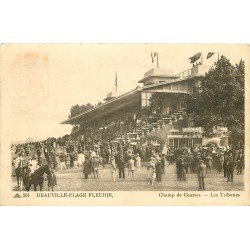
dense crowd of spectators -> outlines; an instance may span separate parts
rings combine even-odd
[[[13,170],[20,166],[28,165],[34,171],[41,166],[47,164],[53,169],[57,171],[66,169],[82,167],[86,179],[91,174],[94,178],[98,178],[98,168],[106,164],[110,165],[112,175],[114,181],[116,169],[119,170],[119,178],[125,178],[125,170],[127,167],[129,176],[133,179],[135,178],[134,173],[135,168],[140,169],[142,162],[147,162],[148,176],[148,184],[153,186],[154,180],[161,181],[166,165],[176,163],[177,173],[179,181],[186,181],[188,173],[197,173],[199,176],[200,188],[205,189],[204,179],[206,174],[213,169],[219,172],[224,171],[224,176],[229,181],[233,181],[234,170],[237,169],[237,174],[242,174],[244,167],[244,148],[234,148],[223,150],[214,145],[207,147],[202,146],[193,148],[172,148],[168,146],[148,144],[143,144],[139,142],[133,143],[129,140],[125,139],[118,141],[114,139],[122,136],[127,133],[135,131],[141,126],[140,121],[129,118],[122,120],[113,121],[113,122],[94,123],[81,129],[79,134],[73,134],[58,138],[49,138],[43,141],[25,143],[11,146],[13,159],[12,160]]]

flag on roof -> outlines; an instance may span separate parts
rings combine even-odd
[[[201,52],[198,53],[193,56],[189,58],[191,64],[192,63],[193,63],[197,61],[201,56]]]
[[[216,53],[214,52],[210,52],[207,54],[207,58],[205,59],[207,59],[211,57]]]
[[[157,52],[151,53],[152,64],[154,61],[155,57],[159,56],[158,55],[158,53]]]

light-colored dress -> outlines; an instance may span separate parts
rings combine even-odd
[[[155,166],[156,164],[154,160],[152,160],[151,162],[150,160],[150,165],[148,167],[148,179],[152,180],[155,179],[156,175],[156,166]]]
[[[85,160],[85,155],[81,153],[79,154],[78,155],[78,162],[79,166],[83,166],[83,164]]]
[[[111,173],[115,173],[117,168],[116,167],[115,160],[111,160],[111,168],[110,166]]]
[[[135,169],[135,161],[132,159],[131,158],[128,162],[128,165],[129,171],[134,171]]]
[[[138,157],[137,155],[135,164],[138,169],[142,168],[141,167],[141,159],[139,155]]]

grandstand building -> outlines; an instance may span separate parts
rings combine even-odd
[[[226,147],[228,143],[227,128],[215,128],[213,137],[204,137],[202,128],[194,128],[192,122],[185,113],[185,96],[199,91],[199,87],[202,80],[209,67],[205,65],[195,65],[190,69],[175,75],[170,74],[167,70],[158,68],[152,69],[145,73],[143,79],[139,80],[141,86],[123,94],[119,94],[116,92],[109,93],[105,99],[105,103],[83,113],[62,122],[61,124],[70,124],[74,126],[74,131],[75,135],[93,136],[97,139],[106,131],[110,131],[109,133],[114,141],[125,140],[129,140],[133,143],[148,143],[157,144],[162,143],[175,148],[182,147],[192,147],[210,144],[208,143],[216,144],[221,147]],[[144,116],[144,110],[150,106],[152,96],[158,93],[164,96],[164,105],[160,108],[160,112],[153,112]],[[93,128],[97,129],[98,133],[93,132]]]

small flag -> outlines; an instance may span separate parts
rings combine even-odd
[[[205,59],[207,59],[211,57],[216,53],[214,52],[210,52],[207,54],[207,58]]]
[[[152,53],[151,54],[152,64],[154,62],[155,56],[156,58],[158,53],[156,52]]]
[[[189,58],[191,64],[192,63],[193,63],[197,61],[201,56],[201,52],[198,53],[193,56]]]

